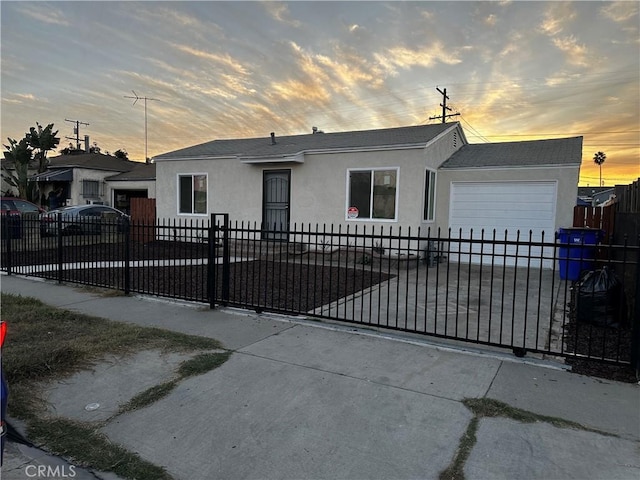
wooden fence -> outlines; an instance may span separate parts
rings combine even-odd
[[[623,213],[640,213],[640,178],[629,185],[617,186],[615,188],[617,211]]]
[[[584,228],[590,228],[601,229],[604,233],[603,242],[606,243],[613,237],[615,225],[615,205],[610,205],[605,207],[575,206],[574,208],[573,227]]]
[[[156,222],[156,198],[131,198],[131,221],[139,225],[141,224],[148,225],[148,228],[139,228],[133,229],[132,240],[139,243],[147,243],[155,240],[155,230],[154,226]]]

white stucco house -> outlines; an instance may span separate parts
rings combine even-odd
[[[132,161],[100,153],[81,153],[61,155],[50,159],[47,171],[30,176],[29,181],[37,183],[39,192],[44,197],[42,203],[46,205],[45,200],[48,196],[49,192],[59,190],[63,193],[61,200],[66,205],[101,204],[112,206],[128,213],[131,197],[155,198],[155,165]]]
[[[539,238],[543,230],[550,241],[558,228],[572,224],[582,152],[582,137],[505,143],[469,144],[459,122],[374,130],[331,133],[314,132],[306,135],[280,136],[273,134],[258,138],[217,140],[155,156],[158,218],[179,219],[207,218],[211,213],[229,213],[231,221],[263,222],[266,230],[277,231],[283,226],[318,224],[371,227],[416,232],[419,226],[424,237],[430,228],[432,235],[440,229],[445,236],[450,228],[457,235],[479,234],[480,230],[516,233],[518,229]]]

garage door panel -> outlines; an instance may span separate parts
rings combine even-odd
[[[556,182],[451,182],[451,193],[449,227],[454,238],[469,239],[480,239],[483,231],[485,240],[493,238],[493,231],[497,240],[504,240],[507,231],[506,240],[511,241],[518,239],[522,242],[546,240],[550,242],[554,235],[557,191]],[[493,245],[486,245],[452,242],[452,260],[476,263],[483,262],[490,263]],[[518,246],[518,255],[539,257],[531,263],[548,267],[552,267],[553,259],[541,259],[542,255],[551,256],[548,252],[542,252],[540,247],[528,247]],[[504,255],[495,259],[499,264],[515,265],[516,247],[510,245],[506,247],[495,245],[495,253]],[[520,258],[517,263],[528,263],[527,258]]]

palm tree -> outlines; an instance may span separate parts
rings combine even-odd
[[[25,137],[35,152],[35,156],[38,160],[38,173],[41,173],[47,170],[47,155],[48,151],[53,150],[57,147],[60,141],[60,138],[56,136],[58,131],[53,132],[52,130],[54,125],[53,123],[48,125],[44,128],[36,122],[36,127],[31,127],[29,133],[27,133]]]
[[[605,161],[606,159],[606,155],[603,151],[598,151],[594,156],[593,160],[594,160],[595,165],[596,163],[600,168],[600,181],[599,186],[602,186],[602,165]]]
[[[4,145],[6,150],[4,153],[5,160],[2,166],[2,177],[10,186],[15,187],[18,191],[18,197],[24,199],[31,200],[29,193],[28,183],[29,169],[32,159],[32,150],[25,137],[18,142],[14,139],[8,138],[9,145]]]

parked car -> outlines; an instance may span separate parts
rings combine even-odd
[[[4,375],[1,360],[0,363],[0,414],[0,466],[2,462],[6,434],[7,430],[5,419],[7,406],[8,393],[8,389]],[[6,335],[6,322],[0,320],[0,361],[2,357],[1,351]]]
[[[61,219],[62,234],[68,235],[91,234],[100,234],[104,228],[114,228],[119,232],[124,231],[125,227],[128,223],[129,216],[117,209],[103,205],[83,205],[65,207],[45,213],[40,216],[40,232],[43,237],[50,236],[54,236],[58,234],[58,215]]]
[[[31,214],[38,215],[46,212],[44,209],[33,203],[19,198],[9,197],[1,197],[1,215],[26,214]]]
[[[1,236],[3,240],[9,236],[13,239],[19,239],[23,237],[23,230],[29,230],[33,227],[37,229],[39,215],[45,212],[45,210],[30,202],[19,198],[9,197],[1,197],[0,211],[1,229]]]

